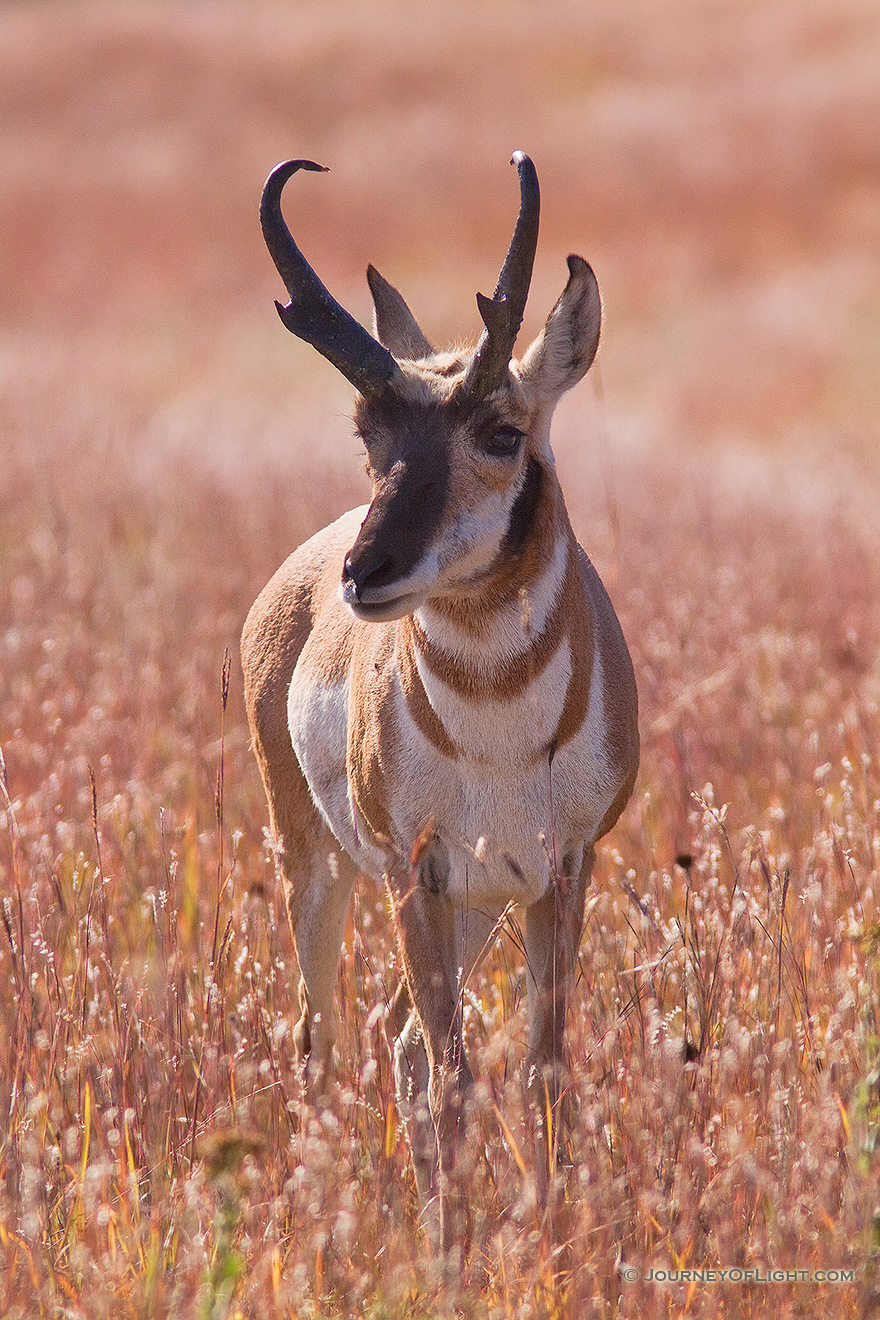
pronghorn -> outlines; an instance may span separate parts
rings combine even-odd
[[[598,575],[572,532],[549,443],[550,420],[559,397],[586,374],[598,347],[602,306],[593,270],[579,255],[568,257],[569,281],[540,334],[519,361],[511,356],[524,312],[537,242],[540,191],[532,160],[518,151],[520,213],[493,299],[476,295],[484,327],[475,351],[436,352],[398,292],[370,265],[367,275],[376,310],[373,336],[336,303],[296,246],[280,213],[282,187],[298,169],[321,170],[314,162],[295,160],[276,166],[265,184],[261,205],[262,233],[291,300],[277,309],[285,326],[328,358],[358,391],[353,417],[366,450],[372,498],[308,540],[279,568],[250,611],[241,642],[249,723],[266,792],[301,976],[296,1046],[314,1079],[324,1076],[335,1038],[333,996],[352,883],[358,869],[384,883],[389,892],[410,1013],[397,1038],[395,1069],[402,1104],[409,1098],[415,1171],[423,1196],[439,1192],[440,1242],[447,1251],[458,1235],[456,1148],[471,1076],[463,1047],[459,991],[501,915],[512,902],[524,909],[530,1027],[525,1071],[539,1135],[539,1194],[547,1188],[545,1116],[558,1101],[566,1004],[572,983],[596,841],[612,827],[631,794],[638,761],[637,698],[632,665],[617,618]]]

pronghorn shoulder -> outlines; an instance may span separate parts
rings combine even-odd
[[[601,681],[601,707],[609,769],[618,780],[619,788],[600,826],[597,837],[602,837],[616,821],[632,792],[639,760],[638,699],[633,665],[621,626],[605,586],[585,551],[578,545],[580,566],[589,601],[593,624],[594,654],[598,664],[596,677]]]
[[[366,513],[366,507],[351,510],[300,545],[284,562],[263,589],[249,612],[242,634],[241,653],[246,693],[256,702],[260,694],[280,685],[287,689],[297,662],[312,633],[318,616],[327,616],[331,632],[346,633],[351,616],[339,599],[339,585],[344,557]],[[322,618],[322,635],[326,628]]]
[[[603,582],[589,557],[578,543],[578,561],[589,604],[597,645],[603,664],[619,670],[624,681],[631,680],[634,688],[634,681],[631,661],[622,630],[613,605]]]

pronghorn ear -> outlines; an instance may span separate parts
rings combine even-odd
[[[392,353],[395,358],[418,361],[433,354],[435,350],[424,335],[402,296],[373,266],[369,265],[367,269],[367,277],[374,303],[374,333],[379,342]]]
[[[569,280],[540,334],[522,357],[519,378],[553,403],[584,376],[592,363],[598,348],[601,324],[601,301],[597,281],[589,264],[576,254],[568,257]]]

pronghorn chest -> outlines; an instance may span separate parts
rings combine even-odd
[[[407,865],[414,845],[429,825],[448,859],[447,891],[454,901],[529,905],[545,892],[554,868],[579,865],[580,853],[607,809],[609,779],[602,735],[602,676],[589,628],[581,639],[563,630],[543,652],[511,662],[506,673],[496,668],[492,682],[462,687],[429,650],[415,647],[408,622],[364,628],[358,637],[347,674],[332,683],[315,676],[305,653],[290,686],[289,717],[292,742],[316,801],[334,835],[364,870],[378,877]]]

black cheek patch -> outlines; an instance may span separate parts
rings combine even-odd
[[[541,465],[535,458],[530,458],[527,464],[523,485],[512,507],[508,527],[503,544],[504,549],[513,553],[519,552],[526,543],[540,498],[543,474]]]

